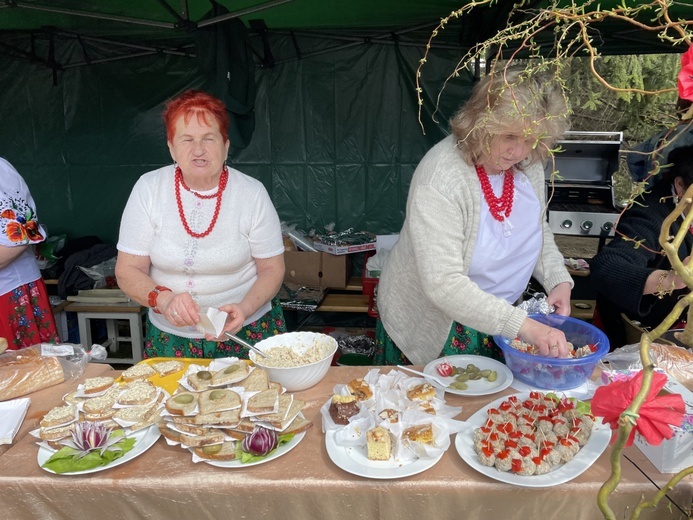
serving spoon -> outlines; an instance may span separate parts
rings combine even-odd
[[[237,336],[232,334],[228,332],[224,332],[224,335],[229,338],[243,346],[252,350],[263,357],[263,358],[267,358],[267,355],[261,350],[253,345],[250,344]]]

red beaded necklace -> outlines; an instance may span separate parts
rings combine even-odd
[[[496,197],[491,186],[488,175],[482,165],[475,165],[477,174],[480,181],[482,191],[489,208],[491,214],[497,221],[502,222],[511,215],[514,195],[514,176],[512,171],[504,171],[505,175],[501,197]]]
[[[216,194],[209,195],[202,195],[190,190],[183,180],[183,176],[179,166],[175,172],[175,192],[179,216],[184,227],[187,233],[194,238],[202,238],[210,234],[214,227],[218,218],[222,199],[222,195],[228,180],[228,171],[226,166],[224,165],[220,178]],[[209,199],[216,198],[216,204],[214,213],[210,224],[206,231],[199,233],[193,232],[189,226],[185,216],[181,199],[180,190],[181,185],[186,190],[191,192],[197,197],[201,199]]]

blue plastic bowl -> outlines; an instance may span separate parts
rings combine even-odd
[[[590,324],[575,318],[552,314],[547,316],[542,314],[531,314],[530,318],[564,332],[567,340],[577,348],[589,344],[595,344],[598,348],[593,354],[579,358],[570,358],[560,359],[534,355],[518,351],[509,344],[515,338],[509,339],[499,335],[493,337],[496,344],[500,347],[504,354],[506,364],[516,378],[531,386],[544,389],[559,390],[567,390],[580,386],[591,376],[596,365],[609,351],[609,340],[601,330]]]

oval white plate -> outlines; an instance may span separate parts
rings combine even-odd
[[[204,459],[201,461],[213,466],[227,468],[244,468],[265,463],[280,457],[292,450],[295,446],[299,444],[307,432],[302,432],[297,434],[287,443],[280,446],[271,454],[259,460],[253,462],[243,463],[239,460],[233,460],[225,461]],[[192,449],[189,448],[191,452],[192,454]]]
[[[391,458],[389,461],[374,461],[367,459],[366,446],[356,446],[348,447],[337,445],[335,441],[335,431],[327,431],[325,437],[327,451],[330,458],[341,469],[355,475],[375,479],[396,479],[418,474],[434,466],[442,458],[443,453],[432,459],[416,459],[411,461],[399,462]]]
[[[611,428],[596,421],[589,439],[572,460],[543,475],[520,475],[510,472],[501,472],[494,467],[490,467],[480,464],[473,447],[473,435],[476,428],[482,426],[488,418],[487,409],[498,406],[509,397],[505,396],[496,400],[475,413],[466,421],[473,427],[458,433],[455,439],[455,446],[462,459],[475,470],[495,480],[523,487],[543,488],[557,485],[570,481],[581,474],[593,465],[609,444],[611,436]],[[530,394],[515,394],[521,400],[526,399]]]
[[[62,473],[59,475],[80,475],[98,472],[113,468],[137,457],[149,449],[160,437],[160,433],[156,425],[152,425],[147,428],[136,432],[130,435],[136,439],[133,449],[126,453],[126,454],[107,465],[94,468],[88,470],[66,473]],[[45,468],[42,465],[56,452],[42,446],[38,450],[37,460],[40,467],[46,471],[55,474],[51,469]]]
[[[442,389],[449,393],[460,395],[475,396],[489,395],[503,390],[512,384],[513,380],[513,374],[507,366],[500,362],[488,357],[473,355],[453,355],[443,357],[432,361],[425,366],[423,370],[425,374],[431,375],[448,382],[448,384],[455,381],[455,377],[444,377],[439,374],[436,367],[446,359],[452,366],[465,367],[469,364],[473,364],[482,370],[486,369],[495,370],[498,375],[496,381],[490,382],[483,378],[479,380],[467,382],[468,390],[458,390],[442,386],[430,378],[426,378],[428,382],[437,388]]]

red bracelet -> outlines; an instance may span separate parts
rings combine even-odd
[[[159,294],[164,291],[171,291],[171,289],[166,287],[157,285],[148,295],[148,306],[153,309],[154,312],[159,314],[161,313],[157,308],[157,298]]]

